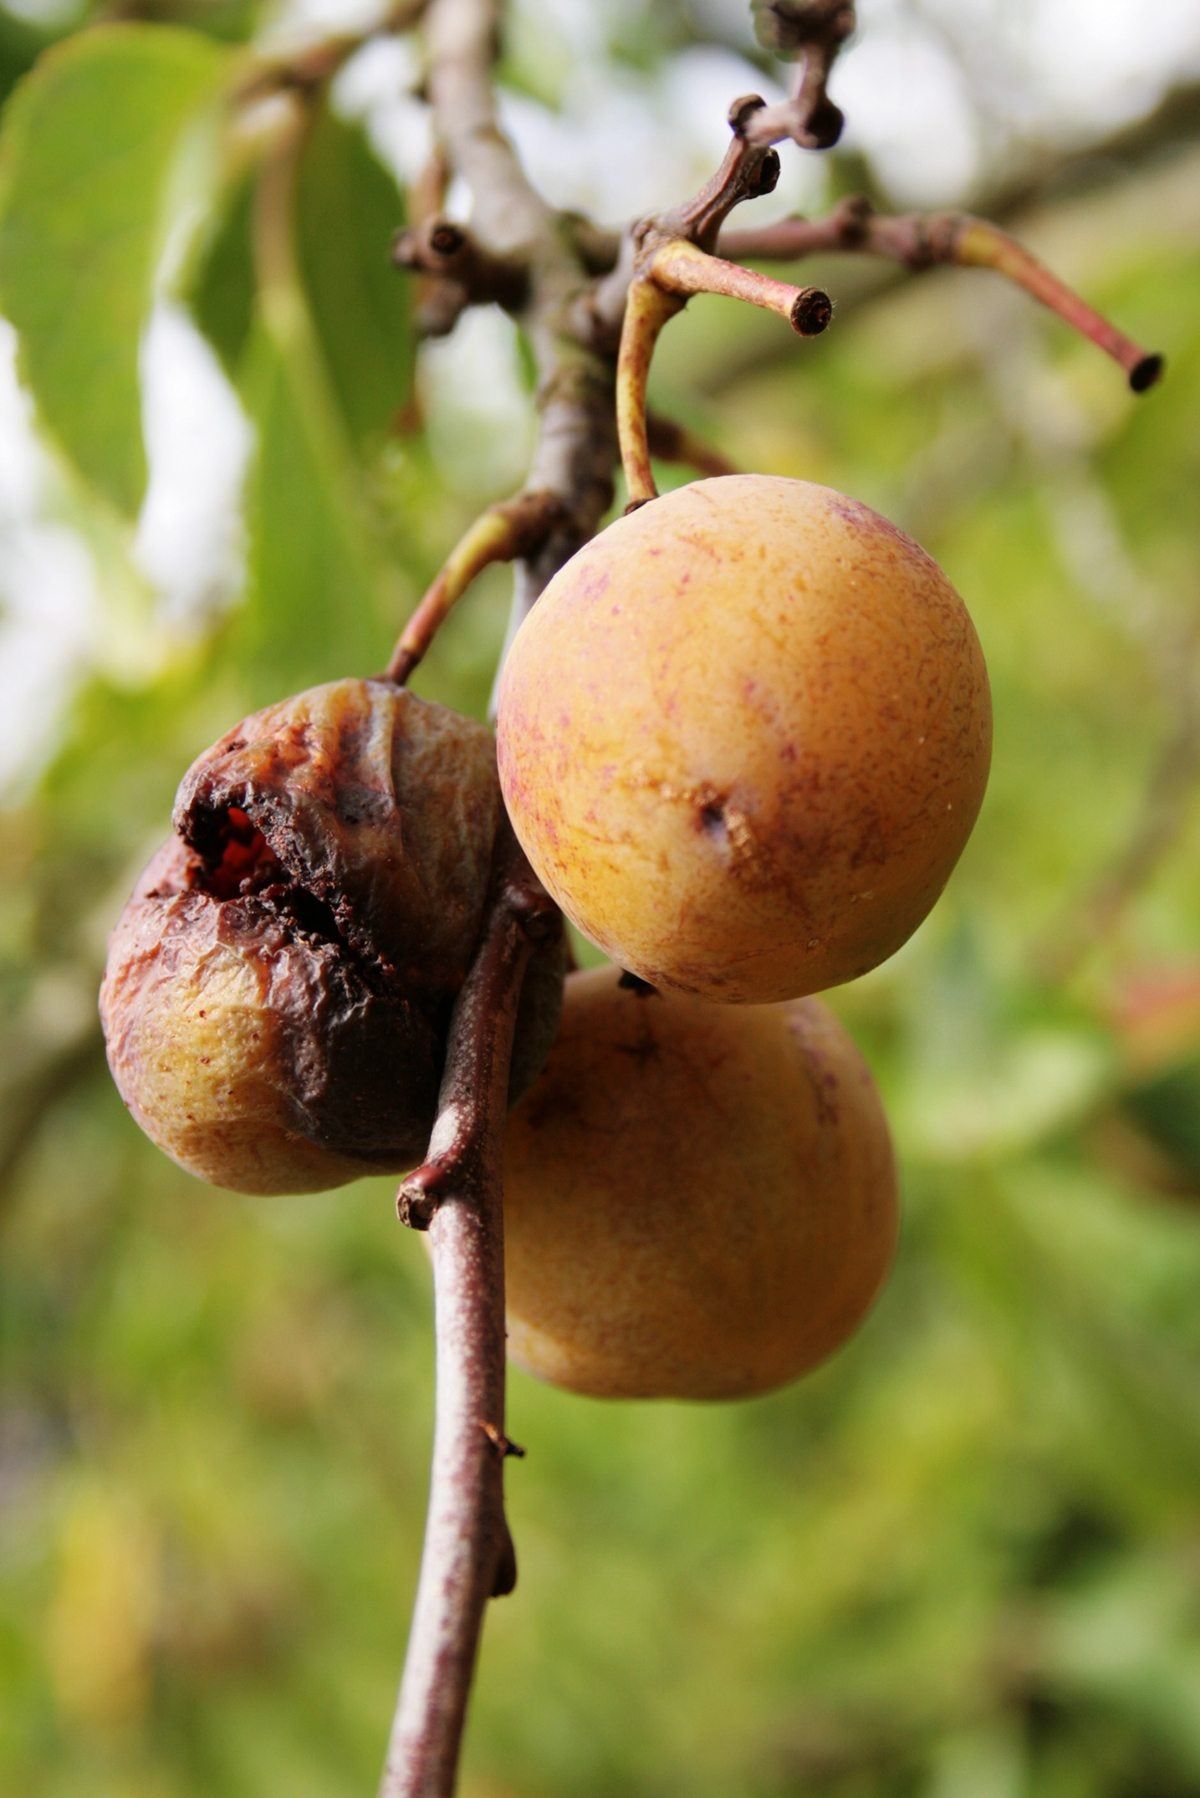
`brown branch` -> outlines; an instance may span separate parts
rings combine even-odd
[[[650,455],[661,461],[688,466],[702,475],[712,477],[726,476],[739,472],[735,465],[720,451],[685,425],[659,414],[646,412],[646,427]]]
[[[1132,341],[1096,311],[1012,237],[989,222],[961,213],[889,216],[876,214],[865,199],[852,197],[823,219],[791,218],[763,228],[723,233],[719,248],[730,256],[755,260],[796,260],[823,252],[847,251],[877,255],[917,272],[938,265],[989,268],[1018,285],[1118,362],[1135,392],[1143,392],[1159,380],[1164,359]]]
[[[426,652],[440,624],[474,579],[488,566],[529,556],[542,547],[562,512],[563,503],[556,494],[540,491],[528,491],[484,511],[459,541],[406,624],[383,677],[398,684],[405,683]]]
[[[437,137],[451,165],[465,179],[474,200],[477,232],[493,252],[526,251],[544,235],[551,215],[548,205],[531,185],[509,140],[500,128],[490,74],[500,38],[501,10],[497,0],[432,0],[427,14],[428,89]]]
[[[249,104],[282,92],[314,93],[324,89],[351,57],[367,43],[379,37],[400,34],[413,28],[426,10],[429,0],[395,0],[380,20],[363,30],[334,34],[289,53],[255,59],[234,92],[235,103]]]
[[[435,1798],[451,1793],[486,1599],[512,1589],[516,1560],[503,1512],[502,1465],[511,1445],[504,1434],[504,1290],[500,1162],[515,1011],[532,940],[562,925],[507,831],[489,926],[454,1012],[439,1111],[426,1164],[402,1184],[398,1204],[405,1221],[429,1228],[434,1270],[438,1366],[434,1452],[429,1515],[412,1631],[381,1791],[388,1798]],[[487,286],[528,335],[538,374],[539,437],[525,486],[515,498],[489,510],[456,548],[400,641],[390,673],[401,679],[427,644],[449,605],[478,570],[495,560],[517,558],[510,636],[551,575],[596,528],[611,499],[615,443],[612,358],[581,328],[592,271],[570,232],[532,188],[497,120],[490,78],[499,24],[497,0],[432,0],[428,16],[429,92],[437,141],[448,168],[464,177],[472,195],[471,231],[435,240],[436,224],[410,250],[424,278],[431,274],[429,251],[447,291],[468,301]]]
[[[392,245],[393,264],[431,277],[430,287],[442,296],[433,315],[422,320],[424,335],[445,335],[466,306],[494,303],[516,312],[526,303],[529,291],[529,270],[523,262],[490,253],[460,225],[436,215],[418,225],[399,231]]]
[[[513,1035],[522,982],[533,945],[561,928],[561,920],[506,826],[498,844],[490,913],[478,951],[453,1013],[438,1111],[427,1161],[399,1187],[398,1209],[403,1222],[429,1231],[435,1290],[437,1361],[436,1419],[429,1508],[418,1590],[401,1689],[380,1790],[381,1798],[439,1798],[451,1794],[486,1601],[512,1591],[516,1578],[515,1554],[503,1511],[503,1462],[516,1449],[504,1433],[505,1323],[501,1168]]]
[[[845,121],[839,108],[830,100],[826,90],[833,62],[855,25],[854,5],[848,0],[754,0],[760,41],[768,48],[797,60],[788,98],[773,106],[760,105],[740,126],[749,143],[763,147],[789,138],[804,149],[827,149],[838,141]]]
[[[528,336],[537,372],[538,437],[531,468],[521,492],[495,510],[522,513],[535,498],[547,528],[520,543],[509,639],[552,574],[594,533],[612,498],[612,471],[616,456],[612,361],[589,327],[585,297],[594,274],[571,222],[555,214],[530,183],[510,142],[499,127],[490,72],[498,45],[500,9],[496,0],[432,0],[428,16],[429,95],[439,147],[449,167],[464,177],[474,201],[470,233],[439,220],[444,234],[436,244],[433,229],[404,245],[401,260],[411,258],[426,276],[441,273],[448,294],[444,308],[447,329],[465,304],[488,300],[505,306]]]

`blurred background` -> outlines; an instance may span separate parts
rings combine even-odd
[[[783,150],[784,179],[760,218],[866,191],[887,208],[968,206],[995,216],[1170,366],[1163,387],[1135,401],[1113,364],[989,274],[950,271],[913,278],[850,258],[805,266],[836,298],[835,326],[812,346],[734,302],[698,299],[663,337],[651,397],[746,467],[826,481],[878,507],[924,542],[968,600],[989,658],[997,714],[994,771],[980,825],[936,914],[893,962],[832,998],[872,1061],[897,1133],[906,1220],[896,1273],[862,1332],[831,1364],[787,1392],[740,1406],[602,1404],[512,1377],[510,1430],[530,1451],[507,1479],[522,1581],[488,1619],[463,1776],[468,1796],[650,1793],[706,1798],[1179,1798],[1200,1793],[1200,714],[1197,373],[1200,362],[1200,15],[1190,0],[1100,8],[1080,0],[868,0],[831,85],[849,125],[831,156]],[[141,1139],[106,1076],[94,1005],[106,935],[139,867],[166,832],[175,784],[194,755],[247,710],[312,681],[379,668],[402,617],[470,517],[521,480],[533,436],[529,360],[506,317],[481,310],[420,351],[387,247],[428,147],[416,40],[376,38],[345,59],[267,227],[259,175],[276,105],[220,108],[242,60],[370,28],[370,7],[194,0],[105,8],[26,0],[1,11],[0,298],[0,991],[0,1790],[88,1798],[321,1798],[374,1789],[403,1653],[426,1499],[432,1382],[429,1282],[422,1246],[394,1223],[391,1181],[272,1202],[202,1188]],[[778,88],[741,0],[519,0],[503,58],[504,115],[546,196],[612,224],[691,191],[722,153],[731,98]],[[507,608],[499,574],[469,596],[417,678],[419,689],[482,716]]]

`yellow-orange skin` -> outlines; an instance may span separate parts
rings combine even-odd
[[[505,1217],[509,1351],[516,1363],[559,1386],[597,1396],[713,1399],[749,1396],[784,1384],[822,1361],[852,1334],[880,1287],[894,1255],[898,1200],[889,1131],[871,1075],[847,1033],[828,1009],[814,998],[772,1007],[718,1007],[676,995],[641,996],[619,985],[615,968],[569,976],[562,1028],[542,1075],[511,1114],[505,1154]]]
[[[967,610],[938,567],[911,539],[866,506],[819,485],[753,474],[697,481],[614,523],[562,568],[520,630],[506,664],[500,695],[498,747],[502,789],[518,835],[541,880],[574,923],[615,960],[655,985],[721,1001],[770,1002],[822,990],[862,974],[896,951],[931,909],[964,846],[981,805],[990,761],[991,709],[984,659]]]

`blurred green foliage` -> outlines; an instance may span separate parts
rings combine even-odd
[[[468,1795],[686,1793],[691,1798],[1169,1798],[1200,1792],[1200,1004],[1195,756],[1200,242],[1183,209],[1197,169],[1192,152],[1029,222],[1031,242],[1129,330],[1171,353],[1170,379],[1140,404],[1095,352],[978,273],[872,288],[847,261],[818,271],[844,305],[828,337],[804,346],[727,302],[699,302],[665,335],[654,395],[745,465],[826,481],[875,504],[926,542],[971,604],[992,670],[998,728],[991,791],[971,846],[935,915],[893,963],[833,997],[875,1066],[895,1126],[906,1201],[896,1274],[858,1339],[795,1389],[741,1406],[603,1405],[512,1377],[510,1426],[530,1454],[508,1477],[522,1581],[489,1618],[463,1777]],[[174,784],[194,754],[247,708],[307,682],[380,665],[396,621],[484,494],[451,489],[415,420],[407,297],[384,263],[403,206],[356,128],[319,114],[274,246],[253,243],[254,174],[213,154],[186,167],[208,197],[177,281],[236,384],[259,441],[246,496],[248,592],[228,620],[187,636],[165,631],[110,508],[136,499],[141,453],[130,359],[150,291],[146,238],[179,165],[158,136],[128,231],[112,240],[102,162],[79,140],[87,112],[56,127],[55,83],[98,53],[79,38],[24,89],[4,143],[0,281],[46,421],[83,476],[73,514],[106,543],[117,610],[134,589],[155,654],[99,664],[74,695],[55,754],[3,823],[0,961],[6,1016],[0,1107],[0,1789],[39,1798],[234,1798],[268,1792],[320,1798],[373,1788],[401,1661],[423,1521],[433,1386],[428,1283],[421,1243],[397,1229],[388,1181],[287,1201],[252,1201],[199,1187],[142,1140],[106,1079],[93,1014],[104,936],[140,862],[166,830]],[[446,629],[417,684],[481,713],[503,627],[504,583],[488,580]],[[39,317],[92,231],[105,241],[107,284],[75,327],[75,354],[105,376],[100,389],[40,360]],[[177,33],[125,28],[174,125]],[[50,227],[42,288],[13,235]],[[187,38],[189,70],[226,56]],[[3,56],[29,36],[5,22]]]

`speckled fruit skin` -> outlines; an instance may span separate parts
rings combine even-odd
[[[864,505],[820,485],[750,474],[694,482],[615,522],[560,570],[519,632],[506,664],[500,692],[498,751],[503,792],[518,835],[538,875],[571,920],[615,960],[654,985],[722,1001],[771,1002],[821,990],[858,976],[897,950],[931,909],[964,846],[982,802],[990,759],[991,711],[985,664],[969,614],[935,563],[907,536]]]
[[[502,807],[491,738],[484,726],[379,681],[346,680],[312,689],[245,719],[197,760],[180,785],[174,816],[176,832],[146,868],[112,935],[100,1004],[111,1072],[135,1120],[167,1155],[206,1181],[250,1193],[316,1190],[371,1173],[403,1171],[421,1158],[433,1120],[449,1014],[482,928]],[[564,972],[560,943],[538,947],[526,976],[514,1055],[514,1091],[521,1091],[541,1066],[557,1026]]]
[[[619,985],[615,968],[569,976],[562,1026],[543,1073],[511,1114],[504,1163],[509,1352],[518,1365],[558,1385],[596,1396],[713,1399],[754,1395],[785,1383],[819,1363],[847,1339],[866,1312],[892,1261],[897,1228],[897,1195],[889,1131],[872,1078],[850,1037],[828,1009],[814,998],[771,1007],[719,1007],[677,995],[640,995]]]

